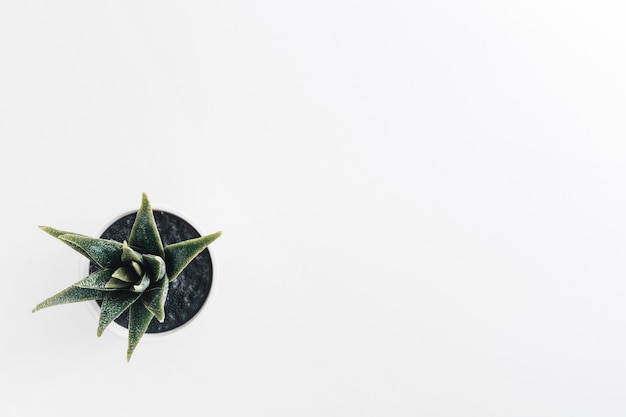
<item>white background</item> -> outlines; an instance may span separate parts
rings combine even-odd
[[[64,415],[365,416],[626,416],[626,159],[626,8],[621,1],[447,1],[373,0],[152,2],[148,1],[0,1],[0,182],[2,194],[1,286],[0,416]],[[144,190],[154,205],[170,206],[188,214],[208,232],[224,231],[214,245],[220,267],[215,298],[194,325],[163,343],[140,343],[130,363],[125,360],[126,340],[109,332],[97,339],[96,320],[81,303],[30,313],[35,304],[78,280],[79,255],[36,228],[41,224],[90,235],[119,211],[137,208]]]

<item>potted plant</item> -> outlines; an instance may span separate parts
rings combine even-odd
[[[157,333],[170,331],[184,324],[196,314],[205,302],[211,289],[213,276],[213,265],[208,245],[220,236],[221,232],[200,236],[194,227],[180,216],[166,211],[153,211],[147,196],[144,192],[139,210],[122,216],[110,224],[99,237],[94,238],[49,227],[39,226],[42,230],[57,238],[90,260],[87,276],[37,305],[32,312],[55,305],[85,301],[97,301],[100,309],[97,335],[101,336],[105,329],[113,322],[128,328],[127,361],[131,357],[142,336],[147,332]]]

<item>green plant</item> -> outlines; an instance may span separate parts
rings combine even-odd
[[[98,269],[73,285],[38,304],[33,311],[56,305],[83,301],[102,300],[97,335],[101,336],[106,327],[125,311],[129,309],[128,341],[127,360],[131,359],[132,353],[154,317],[162,323],[166,313],[164,309],[170,282],[175,280],[184,269],[203,249],[220,236],[221,232],[164,246],[161,239],[147,195],[143,193],[142,201],[127,241],[121,242],[90,237],[43,226],[39,228],[60,240],[89,259]]]

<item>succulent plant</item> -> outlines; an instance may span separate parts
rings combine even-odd
[[[163,323],[166,313],[164,309],[170,282],[174,281],[184,269],[200,252],[221,235],[221,232],[163,246],[148,197],[144,192],[142,201],[127,241],[120,242],[92,237],[60,230],[49,227],[39,226],[42,230],[57,238],[90,260],[98,268],[94,272],[62,291],[43,301],[34,308],[33,312],[55,305],[85,301],[102,300],[97,335],[101,336],[106,327],[125,311],[129,310],[127,361],[131,358],[132,354],[153,318]]]

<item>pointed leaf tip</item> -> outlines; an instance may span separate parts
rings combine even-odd
[[[128,341],[127,361],[129,361],[138,343],[146,331],[149,324],[152,319],[153,315],[144,305],[143,303],[138,302],[132,304],[130,308]]]
[[[42,225],[37,227],[54,237],[58,237],[65,234],[72,234],[82,236],[81,234],[71,232],[58,229],[51,227]]]
[[[39,303],[33,310],[33,312],[49,307],[57,305],[79,302],[83,301],[96,300],[104,298],[104,292],[99,290],[82,288],[71,286]]]
[[[167,274],[171,282],[174,281],[178,276],[195,257],[199,254],[211,243],[221,235],[221,232],[217,232],[212,234],[169,245],[165,248],[165,261],[167,269]]]
[[[53,228],[48,226],[40,225],[38,228],[49,234],[50,234],[56,237],[57,236],[60,234],[67,233]],[[55,231],[59,232],[61,233],[55,233]]]
[[[150,254],[164,257],[163,246],[156,224],[151,206],[146,194],[143,193],[141,205],[138,211],[128,239],[128,244],[133,247],[139,248],[143,254]]]
[[[95,260],[91,258],[90,254],[88,253],[80,246],[64,239],[63,240],[63,236],[69,235],[80,236],[84,237],[84,235],[79,234],[57,229],[51,227],[45,226],[39,226],[40,229],[52,236],[60,240],[67,245],[84,256],[95,262]]]

